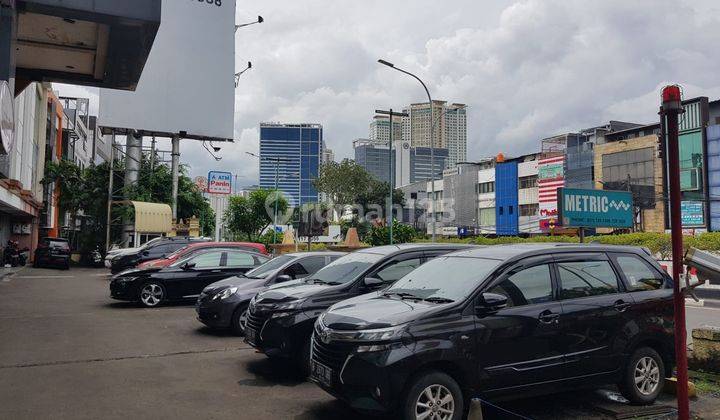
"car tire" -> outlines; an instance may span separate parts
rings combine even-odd
[[[310,356],[311,338],[307,337],[304,341],[295,358],[295,363],[298,371],[302,378],[307,378],[310,373]]]
[[[70,265],[69,261],[68,261],[64,263],[62,267],[63,270],[68,270],[70,269]]]
[[[148,282],[143,285],[140,289],[138,297],[139,300],[142,305],[149,308],[156,307],[164,303],[166,294],[164,288],[161,283],[153,282]]]
[[[438,371],[428,371],[415,376],[410,382],[405,393],[402,405],[402,418],[406,420],[415,420],[423,418],[422,414],[429,410],[433,413],[441,413],[447,416],[437,418],[447,418],[451,420],[459,420],[463,418],[464,410],[464,397],[459,385],[453,378],[446,374]],[[424,418],[436,418],[431,414]]]
[[[665,375],[665,366],[662,358],[654,349],[647,347],[641,347],[634,352],[628,361],[623,373],[622,382],[618,386],[623,396],[634,405],[647,405],[653,403],[662,391],[664,385]]]
[[[244,336],[245,332],[245,323],[247,318],[247,314],[248,304],[240,304],[233,314],[231,321],[231,328],[234,334],[240,336]]]

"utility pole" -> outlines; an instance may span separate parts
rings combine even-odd
[[[669,203],[671,227],[672,255],[672,266],[674,294],[674,321],[675,353],[677,368],[677,391],[678,419],[683,420],[689,420],[688,379],[686,336],[685,297],[682,289],[681,276],[683,265],[683,240],[682,233],[679,146],[679,127],[678,118],[683,112],[680,86],[671,85],[663,88],[662,94],[661,119],[666,130],[663,134],[666,138],[666,154],[668,161],[669,194],[670,198]]]
[[[111,225],[112,211],[113,199],[114,177],[114,166],[115,144],[115,134],[114,129],[111,135],[111,145],[110,156],[108,197],[107,206],[106,234],[105,252],[107,253],[110,247]]]
[[[394,117],[405,117],[409,115],[403,112],[397,113],[390,108],[388,111],[382,110],[375,110],[376,114],[387,115],[389,116],[389,140],[388,144],[389,170],[388,178],[389,190],[386,207],[387,211],[386,218],[387,222],[386,222],[389,227],[389,244],[393,245],[393,215],[392,211],[393,203],[394,181],[393,150],[393,123]]]
[[[179,175],[179,168],[180,148],[179,144],[180,140],[179,136],[173,136],[172,139],[171,163],[172,185],[172,215],[176,224],[178,219],[177,206],[178,191]]]

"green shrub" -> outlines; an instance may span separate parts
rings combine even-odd
[[[655,256],[661,259],[669,259],[672,253],[671,234],[662,233],[638,232],[629,234],[609,235],[596,235],[585,238],[587,243],[595,242],[610,245],[617,245],[636,246],[648,248]],[[470,243],[480,245],[492,245],[507,244],[549,242],[578,243],[580,238],[571,236],[537,236],[525,238],[512,236],[491,238],[483,236],[469,239],[449,238],[438,239],[439,242],[458,243]],[[720,251],[720,232],[709,232],[694,236],[684,236],[683,243],[685,250],[694,247],[699,249]],[[428,240],[424,239],[418,240],[423,242]]]
[[[389,244],[389,228],[386,226],[375,226],[371,228],[369,234],[362,240],[372,246],[386,245]],[[393,243],[399,244],[402,243],[412,242],[415,236],[415,232],[414,228],[408,225],[398,223],[395,219],[393,222]]]

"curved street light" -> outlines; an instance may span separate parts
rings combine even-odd
[[[239,84],[239,80],[240,76],[248,70],[252,68],[252,62],[248,61],[247,63],[247,67],[241,71],[237,73],[236,72],[234,76],[235,84],[235,88],[237,88]]]
[[[262,16],[258,16],[256,21],[250,22],[249,23],[237,24],[235,26],[235,31],[237,31],[237,29],[255,24],[262,23],[264,22],[264,20]]]
[[[434,243],[436,239],[435,218],[436,220],[435,209],[435,183],[434,148],[435,148],[433,135],[434,131],[435,122],[433,118],[433,102],[429,91],[426,85],[419,77],[412,73],[396,66],[392,63],[379,58],[378,63],[379,63],[405,74],[410,76],[418,81],[424,89],[428,97],[430,112],[430,142],[431,164],[431,209],[432,217],[431,224],[432,232],[431,239]]]

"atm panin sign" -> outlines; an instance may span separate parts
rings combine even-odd
[[[583,189],[558,188],[558,200],[559,220],[563,227],[584,227],[593,228],[597,227],[620,228],[632,228],[634,218],[632,193],[624,191],[593,190]]]
[[[231,194],[232,190],[232,174],[228,172],[210,171],[208,174],[208,185],[207,189],[208,193],[213,194]]]

